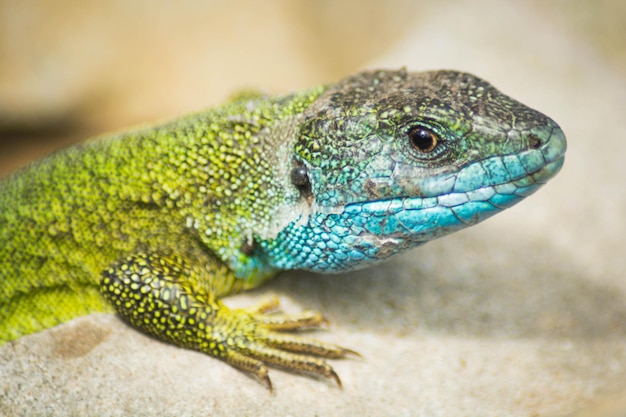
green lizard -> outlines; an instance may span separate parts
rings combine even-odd
[[[320,325],[322,316],[314,313],[288,317],[267,313],[278,305],[275,299],[250,309],[231,310],[220,300],[228,294],[255,287],[282,270],[297,269],[334,273],[368,266],[392,255],[476,223],[521,200],[554,176],[563,164],[566,142],[560,127],[549,118],[500,93],[488,83],[472,75],[451,71],[411,73],[403,70],[364,72],[335,83],[284,96],[244,95],[220,107],[163,124],[112,135],[61,151],[16,173],[0,183],[0,344],[86,314],[116,311],[133,325],[163,340],[210,354],[257,376],[271,389],[267,366],[278,366],[341,381],[324,358],[341,358],[352,351],[286,332]]]

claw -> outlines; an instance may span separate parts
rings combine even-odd
[[[335,371],[331,369],[331,374],[330,378],[334,379],[334,380],[340,389],[343,389],[342,383],[339,377]]]
[[[349,355],[353,356],[357,358],[362,359],[363,357],[361,354],[353,350],[346,348],[340,348],[342,349],[344,354],[342,357]]]
[[[265,384],[267,388],[271,395],[273,392],[273,388],[271,380],[269,376],[269,371],[268,373],[266,368],[265,371],[266,372],[262,375],[257,375]]]

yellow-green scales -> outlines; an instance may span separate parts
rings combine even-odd
[[[320,324],[322,316],[305,314],[292,318],[264,314],[273,302],[248,310],[228,310],[219,298],[239,290],[254,287],[281,270],[299,268],[331,273],[365,266],[477,222],[519,201],[557,173],[563,162],[566,140],[554,121],[504,95],[484,81],[468,74],[446,71],[411,74],[401,70],[361,73],[335,84],[281,97],[245,94],[223,106],[163,124],[107,136],[58,152],[17,172],[0,183],[0,344],[92,312],[118,312],[134,325],[162,339],[212,354],[255,374],[269,384],[266,363],[338,379],[330,366],[314,356],[340,357],[351,351],[281,332]]]

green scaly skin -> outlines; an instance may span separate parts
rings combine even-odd
[[[401,71],[362,73],[334,85],[319,87],[285,96],[244,95],[220,107],[163,124],[100,138],[55,154],[20,171],[0,183],[0,344],[93,312],[117,312],[135,326],[163,340],[208,353],[257,376],[271,388],[267,364],[340,380],[323,358],[340,358],[353,351],[284,332],[319,325],[323,320],[319,314],[309,313],[294,317],[265,314],[278,306],[275,299],[246,310],[231,310],[220,301],[225,295],[255,287],[283,269],[301,268],[323,272],[338,272],[372,264],[396,253],[474,223],[528,195],[560,169],[566,140],[554,122],[505,96],[477,77],[454,72],[411,74]],[[491,197],[489,204],[483,202],[446,208],[455,190],[459,190],[474,199]],[[443,189],[452,174],[457,175],[457,188]],[[523,176],[504,180],[524,164]],[[515,182],[517,191],[504,190],[507,182]],[[547,148],[550,141],[558,143],[554,151]],[[385,221],[374,220],[384,210]],[[389,216],[401,213],[397,223]]]

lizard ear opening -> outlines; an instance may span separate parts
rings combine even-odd
[[[306,167],[303,165],[298,165],[292,169],[290,177],[293,184],[300,188],[304,186],[310,185],[308,177],[308,173]]]
[[[300,192],[301,196],[307,199],[307,200],[311,200],[312,194],[311,184],[309,178],[307,169],[305,165],[300,162],[296,162],[296,164],[290,173],[290,177],[292,184],[296,186]]]

